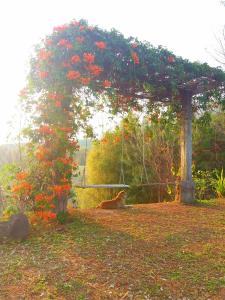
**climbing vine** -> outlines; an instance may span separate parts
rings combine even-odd
[[[22,104],[32,120],[30,127],[25,130],[25,135],[29,137],[30,141],[28,145],[34,166],[27,177],[29,185],[29,195],[33,199],[36,215],[44,219],[54,218],[58,212],[65,211],[68,198],[71,194],[72,177],[77,172],[77,164],[74,160],[74,154],[79,148],[76,136],[80,128],[85,128],[88,119],[91,115],[90,106],[86,105],[85,99],[90,99],[94,106],[100,97],[114,113],[119,111],[133,109],[141,111],[143,104],[150,108],[152,103],[160,101],[178,106],[180,97],[185,89],[193,89],[193,94],[200,94],[194,91],[197,79],[201,78],[201,84],[206,92],[196,96],[196,103],[205,103],[217,92],[217,101],[223,102],[224,85],[225,75],[220,69],[211,68],[206,64],[192,63],[177,56],[161,46],[157,48],[146,42],[141,42],[132,37],[126,38],[120,33],[115,30],[105,31],[97,27],[89,26],[85,20],[71,22],[54,28],[53,32],[44,39],[36,46],[34,55],[31,59],[27,86],[21,93]],[[13,191],[19,194],[26,186],[18,186]]]

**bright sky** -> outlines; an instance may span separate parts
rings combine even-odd
[[[127,36],[133,36],[150,42],[155,46],[162,45],[173,51],[176,55],[180,55],[193,61],[207,62],[214,67],[218,65],[211,56],[218,47],[215,36],[219,37],[225,24],[225,8],[220,4],[220,0],[129,0],[30,0],[1,0],[0,5],[0,26],[1,48],[0,62],[1,68],[0,76],[2,101],[0,112],[0,143],[6,142],[6,138],[10,131],[15,132],[8,123],[11,119],[13,127],[18,127],[15,114],[18,116],[17,97],[19,90],[23,88],[28,67],[28,62],[33,46],[42,38],[51,31],[54,26],[68,22],[72,19],[87,19],[89,23],[107,29],[115,28]]]

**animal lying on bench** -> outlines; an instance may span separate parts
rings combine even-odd
[[[126,194],[124,190],[118,193],[116,197],[110,200],[102,201],[97,207],[97,208],[108,209],[115,209],[124,208],[126,207],[125,202],[125,196]]]

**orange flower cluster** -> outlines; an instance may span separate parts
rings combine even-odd
[[[106,47],[106,43],[102,41],[99,41],[95,42],[95,45],[100,49],[105,49]]]
[[[38,160],[42,160],[46,159],[46,155],[49,154],[49,149],[47,149],[47,148],[43,146],[39,146],[36,153],[36,157]]]
[[[68,27],[68,25],[63,25],[59,26],[56,26],[52,29],[57,32],[61,32],[67,29]]]
[[[77,140],[72,140],[70,141],[69,142],[69,143],[71,146],[77,148],[75,147],[79,147],[78,142]]]
[[[80,22],[76,20],[74,20],[70,23],[75,26],[79,26],[80,24]]]
[[[101,141],[102,144],[107,144],[108,142],[108,140],[105,136]]]
[[[93,54],[89,53],[84,53],[83,56],[84,61],[90,64],[92,64],[94,62],[95,58],[95,56]]]
[[[86,68],[91,72],[91,74],[96,76],[100,75],[103,71],[103,68],[99,67],[101,66],[95,65],[91,65]]]
[[[83,25],[82,24],[79,28],[80,31],[84,31],[86,28],[87,27]]]
[[[74,80],[80,77],[80,72],[78,71],[69,71],[67,74],[67,78],[70,80]]]
[[[42,79],[44,79],[48,77],[49,75],[50,74],[46,71],[40,71],[39,73],[39,77]]]
[[[47,60],[52,56],[52,52],[50,51],[44,50],[46,49],[41,49],[39,52],[38,56],[40,60]]]
[[[50,211],[39,211],[35,213],[37,214],[36,215],[45,221],[49,221],[51,219],[55,219],[56,217],[56,213],[54,213]]]
[[[117,135],[114,139],[114,143],[118,143],[121,142],[121,138],[118,136]]]
[[[77,63],[81,61],[79,60],[81,60],[79,55],[73,55],[71,58],[71,60],[72,64],[76,64]]]
[[[39,129],[37,130],[42,134],[54,134],[54,130],[48,125],[41,125]]]
[[[103,85],[106,89],[107,88],[111,87],[111,82],[109,80],[105,80],[103,81]]]
[[[60,130],[66,133],[72,133],[73,132],[73,128],[71,127],[61,127]]]
[[[170,55],[170,57],[169,55],[167,59],[169,63],[174,63],[175,61],[175,60],[174,56]]]
[[[90,83],[91,79],[90,77],[82,77],[81,76],[80,81],[83,85],[88,85]]]
[[[52,195],[47,195],[40,193],[41,194],[37,194],[35,197],[35,201],[37,202],[46,201],[46,202],[51,203],[53,200],[54,196]]]
[[[55,93],[49,93],[48,95],[48,99],[53,100],[61,100],[65,97],[61,94]]]
[[[23,180],[27,178],[28,174],[29,173],[24,172],[20,172],[16,174],[16,179],[19,180]]]
[[[69,157],[59,157],[57,160],[61,162],[66,165],[70,165],[73,161],[73,159]]]
[[[52,189],[57,196],[61,196],[61,195],[70,191],[71,189],[71,185],[69,184],[64,184],[62,185],[56,185],[52,186]]]
[[[53,44],[53,41],[50,39],[46,39],[45,43],[47,43],[45,44],[49,46]]]
[[[131,55],[134,62],[134,64],[139,64],[140,63],[139,58],[136,52],[132,52]]]
[[[68,49],[72,49],[73,47],[74,46],[70,43],[71,42],[66,39],[62,39],[58,42],[58,46],[60,46],[64,47]]]
[[[132,49],[133,48],[137,48],[138,46],[139,45],[135,42],[131,44]]]
[[[85,38],[81,36],[77,36],[76,39],[77,42],[81,44],[83,43],[85,39],[83,39]]]
[[[62,105],[61,101],[57,100],[55,103],[55,106],[59,108],[63,106]]]
[[[16,194],[24,193],[22,194],[27,195],[31,192],[32,188],[32,185],[25,181],[22,181],[22,182],[18,184],[13,186],[12,188],[12,192]]]

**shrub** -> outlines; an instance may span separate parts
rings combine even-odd
[[[220,197],[225,197],[225,177],[223,171],[223,170],[222,168],[220,175],[217,170],[216,175],[216,180],[214,182],[214,187],[216,192],[219,198]]]

